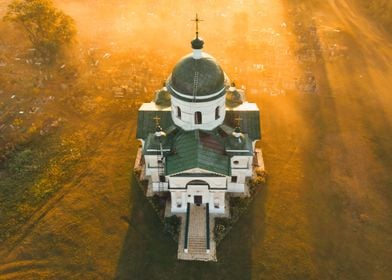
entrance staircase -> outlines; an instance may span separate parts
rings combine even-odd
[[[211,229],[213,222],[210,221],[207,207],[209,206],[205,204],[198,206],[194,204],[188,204],[188,211],[189,211],[185,217],[185,223],[182,224],[179,241],[178,256],[179,259],[187,260],[208,261],[216,261],[216,253],[215,242],[213,241]]]

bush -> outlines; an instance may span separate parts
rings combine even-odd
[[[238,219],[239,219],[240,215],[246,210],[249,204],[250,199],[249,198],[233,197],[231,198],[230,199],[230,209],[231,217],[235,223]]]
[[[215,218],[214,237],[215,241],[218,243],[222,240],[232,227],[232,219],[226,218]]]
[[[163,223],[164,219],[164,215],[166,202],[167,197],[161,196],[159,196],[155,194],[153,197],[149,198],[148,199],[148,200],[151,204],[154,210],[157,214],[159,218]]]
[[[141,173],[141,169],[139,168],[135,168],[134,171],[135,177],[138,179],[140,179]]]
[[[18,176],[22,176],[29,172],[33,170],[33,153],[30,149],[26,149],[24,150],[16,153],[12,160],[10,161],[9,165],[9,169],[12,174]]]
[[[164,219],[164,231],[172,235],[174,239],[174,240],[178,241],[179,231],[180,231],[181,219],[175,215],[171,215],[173,216]]]
[[[265,171],[261,170],[256,170],[256,177],[249,179],[248,183],[250,195],[253,196],[256,192],[259,187],[266,183],[267,179],[267,174]]]

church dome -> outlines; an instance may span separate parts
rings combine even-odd
[[[175,66],[171,76],[168,81],[168,88],[175,97],[187,101],[195,101],[199,102],[208,101],[219,98],[225,94],[226,85],[225,80],[225,75],[222,69],[215,59],[209,55],[202,53],[201,57],[195,58],[194,54],[190,54],[182,58]]]

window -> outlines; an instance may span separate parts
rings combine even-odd
[[[159,181],[162,183],[166,182],[166,179],[164,175],[159,175]]]
[[[195,124],[202,124],[202,116],[201,112],[197,111],[196,113],[195,111],[195,117],[194,115],[195,119]]]
[[[181,111],[180,107],[177,107],[177,116],[180,120],[181,118]]]
[[[216,120],[220,118],[220,108],[219,107],[220,106],[216,107],[215,112],[215,118]]]
[[[238,178],[236,177],[238,176],[232,176],[231,178],[231,182],[234,183],[236,183]]]
[[[214,199],[214,208],[218,209],[219,207],[219,200],[218,199]]]
[[[240,161],[237,160],[233,161],[234,166],[235,165],[238,165],[240,163],[238,162]]]

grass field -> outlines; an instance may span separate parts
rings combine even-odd
[[[0,68],[0,124],[14,124],[15,129],[2,134],[1,143],[15,143],[16,149],[8,154],[0,169],[0,279],[378,279],[392,279],[392,238],[392,144],[391,140],[392,102],[390,81],[392,77],[392,42],[367,10],[353,0],[329,1],[267,0],[251,4],[234,1],[224,5],[216,0],[208,10],[200,3],[187,4],[177,1],[168,1],[165,7],[153,4],[148,10],[142,2],[102,1],[95,5],[85,1],[55,1],[79,23],[80,49],[96,48],[89,57],[94,62],[110,51],[111,58],[93,67],[82,59],[87,51],[73,57],[83,62],[74,66],[79,76],[67,82],[65,73],[55,70],[53,80],[32,96],[37,69],[13,61],[10,48],[3,48],[10,68]],[[238,84],[247,86],[247,99],[260,105],[263,139],[260,144],[269,176],[267,186],[258,193],[248,211],[218,247],[218,263],[179,262],[176,257],[177,245],[165,232],[155,213],[137,186],[131,174],[138,144],[135,139],[136,111],[141,102],[149,101],[176,61],[187,52],[192,26],[173,28],[179,18],[190,18],[196,10],[204,17],[206,50],[218,59],[227,73]],[[67,120],[46,134],[25,134],[33,123],[40,129],[47,118]],[[41,105],[43,113],[24,118],[15,112],[26,110],[35,99],[45,100],[53,95],[56,99]],[[113,99],[113,88],[128,82],[135,90],[122,99]],[[0,45],[15,44],[22,50],[25,46],[10,35],[11,27],[1,23],[0,29],[8,32],[0,41]],[[157,50],[154,35],[167,31],[167,40]],[[145,16],[144,27],[123,25],[128,20],[133,24]],[[213,17],[219,17],[212,31],[206,28]],[[67,85],[67,90],[60,89],[58,80]],[[232,26],[225,21],[242,19]],[[33,159],[34,168],[24,158]],[[159,32],[150,35],[147,28]],[[11,99],[12,93],[21,99]],[[1,8],[8,2],[0,1]]]

